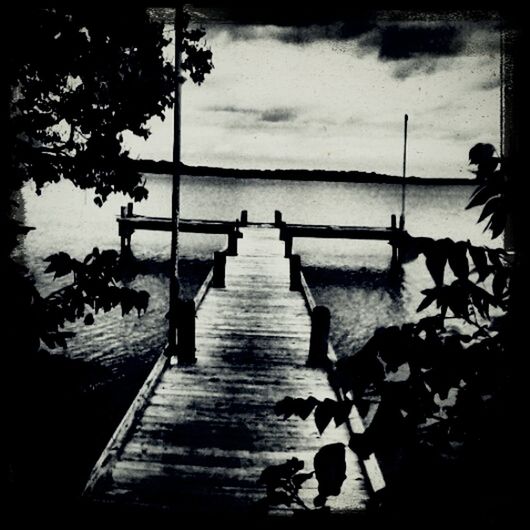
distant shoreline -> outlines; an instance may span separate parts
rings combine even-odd
[[[285,169],[269,170],[224,168],[203,166],[189,166],[182,163],[182,175],[205,177],[244,178],[254,178],[284,180],[336,182],[402,184],[402,177],[383,174],[373,172],[322,170]],[[411,176],[406,178],[406,184],[431,185],[477,185],[476,178],[427,178]],[[133,160],[134,165],[137,170],[144,173],[171,175],[172,171],[172,163],[167,161],[139,160]]]

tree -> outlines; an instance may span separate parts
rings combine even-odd
[[[146,139],[149,135],[147,121],[155,115],[164,120],[164,112],[174,101],[175,72],[173,66],[164,59],[163,51],[170,41],[164,37],[162,24],[151,19],[145,9],[129,7],[125,10],[105,9],[104,17],[98,10],[46,8],[15,12],[11,18],[16,38],[8,63],[8,76],[11,92],[9,130],[10,159],[8,186],[2,212],[11,214],[16,205],[12,201],[13,192],[32,180],[39,194],[44,185],[66,179],[79,188],[95,190],[94,202],[100,207],[111,193],[123,193],[138,201],[148,197],[145,181],[135,168],[122,144],[125,130]],[[91,313],[121,305],[124,314],[134,307],[140,312],[146,310],[148,295],[118,286],[119,273],[117,253],[95,250],[80,262],[62,252],[50,257],[48,271],[56,277],[73,274],[73,284],[43,299],[29,280],[28,272],[11,260],[11,252],[27,229],[16,222],[6,219],[10,237],[3,259],[13,279],[9,284],[17,294],[9,328],[15,343],[24,342],[22,351],[37,351],[41,340],[50,348],[64,344],[68,337],[61,329],[65,321],[83,317],[88,324],[94,319]],[[180,66],[194,82],[201,83],[212,68],[211,53],[199,43],[205,31],[187,28],[190,19],[186,16],[183,20],[183,49],[185,56]]]
[[[85,438],[93,435],[84,425],[91,422],[87,399],[75,384],[84,373],[84,368],[74,361],[49,356],[44,347],[66,346],[69,335],[63,331],[64,322],[82,318],[89,326],[94,320],[94,314],[120,306],[124,315],[135,308],[139,314],[147,309],[149,295],[120,285],[121,272],[117,252],[94,248],[83,260],[60,252],[47,258],[48,272],[56,277],[71,277],[71,283],[48,296],[42,296],[34,284],[30,272],[13,258],[13,251],[29,228],[16,221],[16,193],[28,182],[34,182],[38,194],[45,185],[67,179],[79,188],[94,190],[94,203],[100,207],[111,193],[122,193],[139,202],[149,196],[144,181],[121,144],[125,130],[147,139],[149,133],[147,122],[153,115],[164,119],[164,113],[174,102],[175,72],[173,66],[165,60],[163,50],[171,42],[164,35],[164,26],[152,19],[144,9],[129,6],[119,10],[106,6],[104,12],[89,8],[9,8],[8,17],[12,37],[6,65],[9,93],[7,152],[9,157],[2,196],[2,225],[6,227],[1,259],[5,300],[10,304],[4,318],[5,373],[9,374],[5,388],[10,398],[7,413],[8,451],[3,454],[7,461],[9,491],[20,496],[33,506],[61,488],[62,492],[76,491],[80,485],[63,480],[76,465],[71,459],[90,461],[90,456],[83,455]],[[182,29],[184,57],[178,79],[184,83],[184,71],[197,84],[212,70],[212,52],[201,45],[202,30],[187,28],[189,18],[184,17]]]

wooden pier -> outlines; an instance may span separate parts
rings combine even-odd
[[[138,215],[133,213],[133,203],[128,203],[128,205],[121,208],[121,213],[117,220],[119,227],[119,232],[121,243],[121,251],[123,257],[131,254],[131,237],[136,230],[172,231],[172,223],[171,218]],[[198,220],[180,219],[179,226],[179,231],[185,233],[224,234],[228,235],[228,244],[227,253],[234,256],[237,246],[237,239],[242,237],[238,229],[240,221]]]
[[[400,258],[399,253],[400,246],[403,236],[407,234],[402,225],[398,227],[396,223],[396,215],[391,215],[390,225],[386,227],[360,226],[328,225],[298,224],[289,224],[282,220],[282,213],[276,210],[275,215],[275,226],[280,227],[280,237],[285,243],[285,257],[290,257],[292,253],[293,238],[297,237],[312,238],[370,240],[375,240],[386,241],[391,245],[392,251],[392,257],[391,261],[392,265],[399,265]]]
[[[296,397],[336,398],[324,370],[308,367],[308,355],[311,345],[313,360],[326,355],[333,358],[334,354],[315,317],[319,313],[299,266],[299,258],[286,259],[279,229],[270,225],[241,227],[243,238],[238,242],[237,255],[218,260],[217,271],[211,272],[193,302],[196,314],[192,345],[197,362],[190,366],[177,365],[176,360],[161,356],[93,470],[83,498],[92,506],[121,507],[174,513],[250,515],[259,500],[265,498],[265,489],[257,482],[264,468],[297,457],[305,462],[305,471],[313,470],[313,456],[321,446],[336,442],[348,443],[351,432],[362,432],[363,425],[354,407],[349,422],[336,428],[332,425],[320,436],[311,417],[304,421],[295,417],[284,420],[274,415],[274,404],[287,396]],[[370,495],[385,485],[374,456],[359,462],[354,453],[347,450],[347,477],[339,496],[330,498],[328,503],[334,514],[357,514],[365,511]],[[317,493],[317,482],[313,477],[301,488],[301,497],[310,508]],[[292,517],[293,509],[276,507],[269,515]]]

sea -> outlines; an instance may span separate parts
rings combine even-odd
[[[422,298],[421,290],[433,286],[422,256],[406,261],[399,276],[389,274],[391,251],[388,242],[332,239],[302,238],[294,240],[293,251],[301,255],[303,270],[317,303],[328,306],[331,313],[331,340],[338,357],[354,354],[371,336],[378,327],[413,321],[429,313],[417,313],[416,309]],[[273,222],[275,209],[281,211],[285,222],[338,225],[389,226],[392,213],[399,217],[402,206],[402,186],[397,184],[304,181],[249,178],[182,176],[180,185],[181,217],[191,219],[234,220],[246,209],[250,222]],[[132,238],[132,250],[139,264],[134,275],[124,281],[128,286],[150,292],[149,308],[142,317],[133,312],[123,317],[119,308],[97,316],[93,325],[69,324],[66,330],[75,332],[66,349],[56,349],[52,353],[97,364],[117,378],[132,361],[150,364],[160,353],[166,343],[169,278],[170,232],[137,231]],[[67,181],[48,185],[38,197],[32,184],[26,186],[20,195],[22,221],[35,228],[25,237],[16,256],[31,272],[38,287],[44,295],[65,285],[69,278],[53,280],[53,275],[45,273],[47,256],[62,250],[81,260],[93,248],[119,250],[120,242],[116,217],[129,199],[122,195],[111,196],[101,208],[93,203],[93,191],[79,190]],[[491,241],[482,224],[477,224],[479,209],[465,210],[474,185],[472,184],[410,184],[406,186],[405,211],[405,228],[413,236],[467,240],[479,245],[502,246],[502,240]],[[226,236],[182,233],[180,237],[179,268],[185,295],[193,296],[212,265],[213,252],[226,246]],[[172,179],[167,175],[145,174],[148,200],[134,204],[134,212],[142,215],[171,216]]]

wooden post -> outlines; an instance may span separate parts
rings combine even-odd
[[[399,265],[399,248],[397,240],[398,235],[397,232],[396,219],[396,215],[392,214],[391,217],[391,228],[393,232],[391,236],[390,244],[392,249],[391,265],[391,269],[392,269]],[[400,224],[403,218],[400,216]]]
[[[311,313],[311,333],[310,338],[309,353],[306,365],[312,367],[325,367],[329,362],[327,355],[328,353],[328,345],[330,326],[330,312],[328,308],[324,306],[316,306]]]
[[[279,227],[281,226],[282,220],[282,214],[279,210],[275,210],[274,225],[274,226]]]
[[[247,226],[248,222],[248,214],[247,210],[243,210],[241,211],[240,220],[240,225],[243,227]]]
[[[226,256],[224,252],[218,251],[214,251],[214,264],[213,271],[212,286],[218,288],[225,288],[225,276]]]
[[[178,341],[177,350],[178,364],[185,365],[195,364],[196,360],[195,353],[196,349],[195,342],[195,317],[196,313],[194,300],[190,299],[183,300],[179,300],[178,331]]]
[[[293,239],[291,234],[284,232],[285,252],[285,256],[286,258],[291,256],[292,254],[292,249]]]
[[[282,242],[285,238],[286,224],[283,220],[279,225],[279,238]]]
[[[232,230],[232,231],[228,233],[228,245],[227,249],[226,254],[230,256],[237,256],[237,252],[238,240],[240,233],[238,230]]]
[[[135,231],[121,222],[119,224],[120,248],[120,260],[124,262],[132,257],[131,240],[132,233]],[[124,213],[125,207],[122,207],[122,213]]]
[[[295,254],[290,256],[290,291],[300,291],[302,287],[301,282],[301,259],[299,255]]]
[[[127,205],[127,209],[126,216],[128,217],[132,217],[133,215],[133,203],[131,202],[130,201]]]

